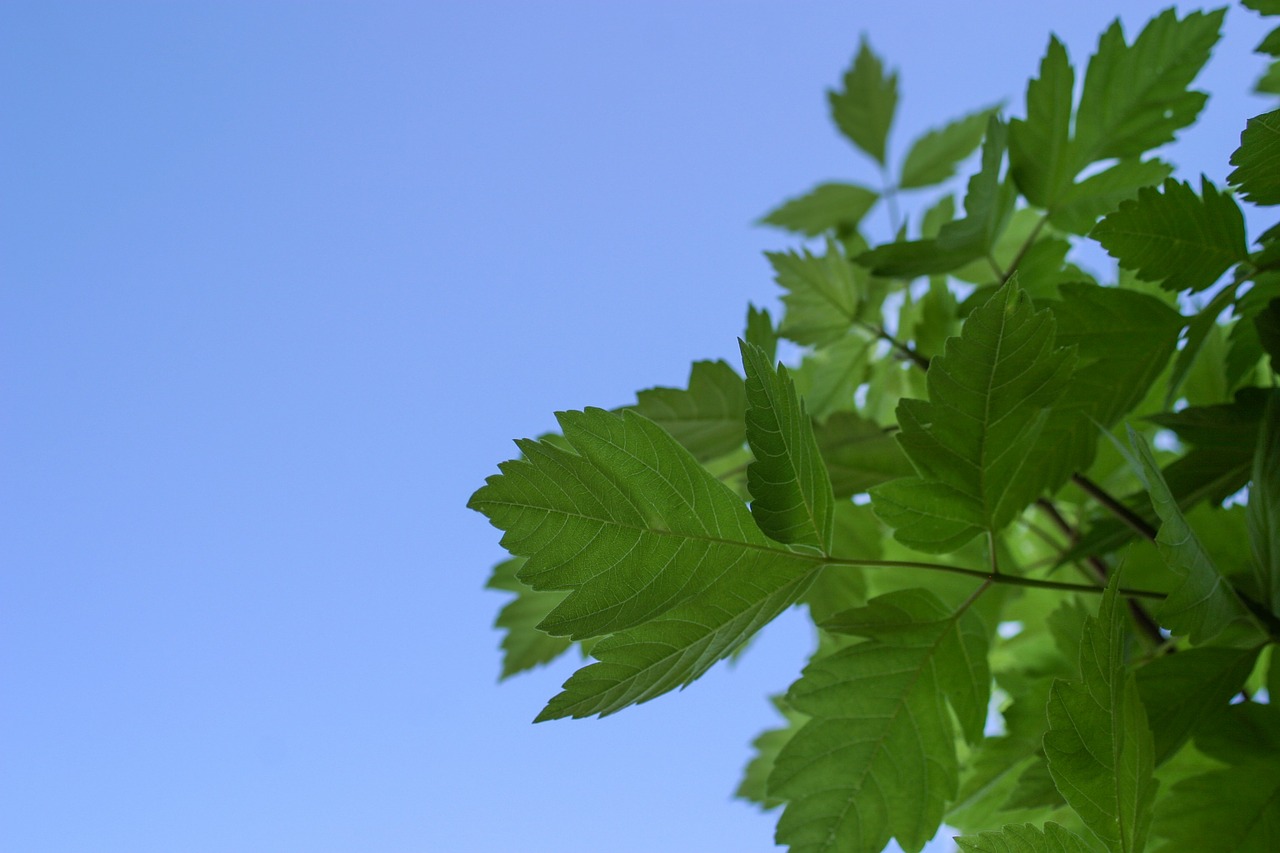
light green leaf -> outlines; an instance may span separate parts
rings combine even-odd
[[[515,574],[524,561],[522,558],[513,558],[497,563],[486,588],[516,593],[516,597],[503,607],[494,625],[506,632],[501,642],[503,656],[500,680],[550,662],[571,648],[574,642],[566,637],[551,636],[536,627],[565,598],[565,593],[553,591],[539,592],[520,582]]]
[[[872,190],[856,185],[835,182],[820,184],[802,196],[789,200],[766,215],[759,222],[813,237],[828,232],[840,233],[854,230],[880,197]]]
[[[1165,762],[1201,727],[1212,722],[1244,684],[1251,672],[1258,655],[1258,649],[1237,649],[1210,647],[1199,647],[1157,657],[1136,671],[1137,684],[1154,738],[1154,759],[1157,766]]]
[[[1077,171],[1069,137],[1072,112],[1074,73],[1064,46],[1056,37],[1051,36],[1046,53],[1041,61],[1039,77],[1029,80],[1026,96],[1027,119],[1010,121],[1009,142],[1010,174],[1021,192],[1031,203],[1045,209],[1054,208],[1070,185]]]
[[[1137,199],[1124,202],[1096,226],[1090,234],[1125,268],[1136,270],[1138,277],[1148,281],[1161,281],[1165,289],[1199,291],[1211,286],[1234,264],[1249,260],[1242,214],[1230,194],[1219,193],[1205,177],[1202,181],[1202,197],[1197,197],[1190,185],[1170,179],[1165,181],[1162,192],[1149,187],[1139,190]]]
[[[687,390],[661,387],[640,391],[637,395],[637,402],[631,409],[659,425],[697,459],[704,462],[730,453],[740,448],[746,440],[744,421],[746,409],[746,396],[743,379],[724,361],[699,361],[692,365]]]
[[[1208,13],[1194,12],[1179,20],[1172,7],[1149,21],[1131,47],[1127,45],[1118,18],[1101,37],[1097,51],[1089,62],[1077,115],[1075,132],[1080,167],[1102,159],[1134,157],[1173,140],[1176,131],[1193,123],[1208,97],[1204,93],[1187,90],[1217,43],[1225,9]]]
[[[1041,830],[1030,824],[1004,826],[999,832],[983,832],[976,836],[962,836],[955,839],[960,850],[966,853],[1093,853],[1093,848],[1078,836],[1057,824],[1050,822]]]
[[[832,618],[829,628],[871,638],[812,661],[787,694],[788,706],[812,717],[781,750],[768,783],[768,795],[788,801],[778,825],[777,842],[791,845],[792,853],[880,851],[894,836],[906,851],[919,851],[939,828],[947,801],[955,795],[958,778],[952,711],[969,739],[980,738],[985,715],[988,685],[986,628],[970,609],[952,612],[934,594],[918,589],[891,593],[871,601],[867,606]]]
[[[774,540],[787,544],[809,545],[829,554],[832,542],[834,501],[830,481],[816,442],[810,419],[784,366],[772,367],[761,348],[739,341],[747,377],[746,388],[748,403],[746,418],[747,439],[755,458],[748,468],[748,487],[752,496],[751,512],[762,531]]]
[[[1214,564],[1180,510],[1144,438],[1129,426],[1129,439],[1137,458],[1133,466],[1149,492],[1154,507],[1162,522],[1156,540],[1165,562],[1184,580],[1162,604],[1156,616],[1162,625],[1176,634],[1187,636],[1197,645],[1221,635],[1232,645],[1252,645],[1262,638],[1252,617]]]
[[[741,605],[754,604],[811,570],[811,562],[775,544],[760,532],[742,501],[709,473],[659,426],[634,412],[613,413],[590,409],[556,416],[573,453],[544,442],[517,441],[526,458],[500,464],[501,474],[489,478],[469,503],[505,532],[501,543],[514,555],[528,557],[518,577],[537,590],[567,590],[569,594],[540,625],[544,631],[577,639],[636,627],[733,580],[752,596]]]
[[[863,37],[853,64],[844,77],[842,90],[828,90],[828,99],[833,120],[841,132],[861,150],[884,166],[886,142],[897,106],[897,72],[885,72],[882,62]]]
[[[809,411],[816,418],[824,418],[837,411],[851,409],[855,406],[854,397],[857,387],[864,381],[875,347],[876,340],[868,336],[850,334],[806,355],[800,366],[794,373],[795,381]]]
[[[835,495],[839,498],[848,498],[886,481],[913,475],[913,469],[900,448],[892,432],[852,412],[837,412],[814,426],[819,448],[827,467]]]
[[[989,108],[968,115],[954,121],[939,129],[931,130],[913,142],[904,161],[899,182],[899,189],[909,189],[929,186],[943,182],[952,177],[958,164],[975,151],[981,142],[986,131],[989,116],[995,113],[996,108]]]
[[[1088,827],[1114,853],[1140,853],[1144,849],[1155,791],[1152,737],[1133,677],[1124,670],[1124,608],[1116,593],[1115,574],[1101,601],[1098,617],[1087,619],[1080,654],[1080,681],[1055,680],[1047,707],[1049,728],[1043,743],[1052,778],[1063,796]]]
[[[1039,494],[1043,477],[1031,455],[1050,408],[1064,389],[1075,360],[1073,352],[1056,346],[1054,319],[1049,311],[1034,312],[1026,295],[1012,281],[968,317],[960,337],[948,340],[944,355],[934,357],[927,375],[929,401],[905,399],[898,404],[899,442],[917,471],[918,477],[891,481],[871,490],[875,512],[895,530],[895,537],[910,547],[935,553],[955,550],[981,531],[1001,529]]]
[[[1157,814],[1156,834],[1169,840],[1158,848],[1157,853],[1271,853],[1280,848],[1280,707],[1245,702],[1229,708],[1213,731],[1197,737],[1197,745],[1228,766],[1180,780],[1163,800]]]
[[[799,252],[765,253],[774,269],[777,283],[788,292],[781,297],[786,309],[778,334],[801,345],[822,345],[830,343],[845,335],[857,319],[861,292],[859,277],[867,274],[851,265],[838,241],[827,240],[825,256],[815,256],[806,249]]]
[[[1280,616],[1280,396],[1272,394],[1262,418],[1254,455],[1247,513],[1249,535],[1253,559],[1252,563],[1253,577],[1264,606],[1269,607],[1272,614]]]
[[[1227,177],[1228,183],[1239,186],[1246,200],[1259,205],[1271,205],[1280,204],[1280,109],[1249,119],[1241,136],[1241,144],[1231,156],[1231,165],[1238,167]]]

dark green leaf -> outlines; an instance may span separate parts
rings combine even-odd
[[[1136,270],[1139,277],[1149,281],[1161,281],[1166,289],[1177,291],[1188,289],[1196,291],[1210,287],[1231,265],[1248,259],[1243,219],[1239,208],[1229,194],[1219,193],[1207,179],[1202,179],[1202,197],[1197,197],[1190,185],[1169,179],[1163,184],[1163,193],[1150,187],[1139,190],[1137,199],[1124,202],[1090,232],[1123,267]]]
[[[660,387],[637,392],[637,402],[631,409],[659,425],[696,458],[703,462],[728,454],[741,447],[746,439],[744,420],[746,409],[746,395],[742,378],[724,361],[701,361],[693,363],[687,390]]]
[[[932,594],[923,590],[905,590],[876,598],[866,607],[835,617],[831,628],[871,638],[813,661],[787,694],[788,705],[811,718],[781,750],[768,783],[768,794],[788,801],[778,826],[777,842],[791,845],[792,853],[819,851],[879,851],[895,836],[905,850],[917,852],[939,827],[947,801],[955,794],[958,777],[952,711],[968,739],[980,738],[985,717],[989,676],[986,664],[986,629],[972,611],[952,612]]]
[[[1200,647],[1158,657],[1137,671],[1137,684],[1154,737],[1155,764],[1162,764],[1172,756],[1192,734],[1216,717],[1245,683],[1257,658],[1257,649],[1240,649]]]
[[[1231,164],[1237,167],[1227,178],[1228,183],[1239,186],[1246,200],[1259,205],[1271,205],[1280,204],[1280,109],[1249,119],[1241,136],[1241,144],[1231,156]]]
[[[1078,836],[1057,824],[1051,822],[1046,824],[1043,831],[1030,824],[1004,826],[999,832],[983,832],[976,836],[963,836],[954,839],[962,852],[969,853],[1093,853],[1093,848]]]
[[[828,97],[832,118],[841,132],[861,150],[883,165],[887,138],[896,111],[898,78],[896,72],[886,72],[881,59],[872,51],[865,37],[861,42],[853,64],[844,77],[842,90],[828,90]]]
[[[1273,394],[1263,414],[1253,461],[1248,508],[1248,527],[1253,559],[1253,577],[1264,606],[1274,615],[1280,616],[1280,396]]]
[[[789,200],[762,218],[761,223],[775,226],[809,236],[814,236],[829,232],[853,231],[879,198],[877,193],[861,186],[841,183],[822,183],[802,196]]]
[[[739,342],[747,378],[746,387],[748,404],[746,419],[747,439],[755,458],[748,468],[748,487],[752,496],[751,511],[760,529],[774,540],[787,544],[807,545],[829,554],[832,542],[834,501],[830,482],[807,414],[784,367],[773,368],[762,350],[744,342]]]
[[[1077,170],[1069,138],[1072,110],[1074,74],[1064,47],[1056,37],[1051,37],[1045,55],[1041,61],[1039,76],[1029,82],[1026,95],[1027,119],[1011,121],[1009,145],[1010,173],[1022,194],[1032,203],[1044,209],[1054,208],[1070,185]]]
[[[1276,373],[1280,373],[1280,299],[1273,299],[1266,308],[1255,315],[1252,321],[1261,347],[1271,359],[1271,370]]]
[[[1135,198],[1140,189],[1159,184],[1172,173],[1172,166],[1157,159],[1141,161],[1135,158],[1122,161],[1072,186],[1063,193],[1062,201],[1050,212],[1050,221],[1055,227],[1077,234],[1087,234],[1096,224],[1099,217],[1112,212],[1124,201]]]
[[[764,309],[758,309],[753,305],[749,304],[745,335],[746,341],[761,348],[772,362],[777,356],[777,345],[778,337],[769,312]]]
[[[1134,680],[1125,670],[1123,637],[1125,620],[1114,577],[1100,603],[1098,618],[1086,620],[1079,662],[1080,681],[1054,681],[1048,706],[1049,731],[1044,736],[1044,747],[1053,779],[1067,802],[1108,849],[1120,853],[1141,853],[1150,824],[1155,790],[1152,738]]]
[[[900,448],[892,432],[852,412],[836,412],[814,426],[818,445],[826,464],[836,498],[848,498],[889,480],[913,475],[913,469]]]
[[[970,114],[948,124],[942,128],[929,131],[914,142],[908,151],[899,180],[899,189],[909,189],[929,186],[943,182],[952,177],[959,163],[975,151],[981,142],[986,131],[989,116],[995,112],[995,107]]]

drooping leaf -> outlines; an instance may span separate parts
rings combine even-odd
[[[1232,155],[1230,163],[1237,168],[1227,177],[1228,183],[1239,186],[1246,200],[1259,205],[1271,205],[1280,204],[1280,109],[1249,119],[1241,136],[1241,144]]]
[[[1186,635],[1197,645],[1220,635],[1232,644],[1251,645],[1260,639],[1256,623],[1216,566],[1183,516],[1144,438],[1129,426],[1129,439],[1137,458],[1134,468],[1146,486],[1161,522],[1156,542],[1166,562],[1183,580],[1162,604],[1156,615],[1162,625],[1176,634]]]
[[[746,395],[742,378],[724,361],[699,361],[692,365],[687,389],[658,387],[638,392],[637,402],[632,409],[660,426],[696,458],[703,462],[729,453],[741,447],[746,439],[744,420],[746,409]]]
[[[891,481],[871,490],[875,512],[894,529],[896,539],[918,550],[941,552],[954,550],[984,530],[999,530],[1037,496],[1044,480],[1031,455],[1047,417],[1048,409],[1062,393],[1074,364],[1074,353],[1055,345],[1055,323],[1049,311],[1034,312],[1025,294],[1012,281],[968,317],[960,337],[949,339],[944,354],[934,358],[927,375],[929,401],[905,399],[898,406],[899,442],[917,471],[917,477]]]
[[[1204,93],[1188,90],[1217,42],[1225,8],[1208,13],[1194,12],[1179,20],[1171,7],[1149,21],[1132,45],[1127,45],[1118,19],[1104,33],[1088,65],[1076,121],[1075,132],[1081,166],[1101,159],[1134,157],[1173,140],[1176,131],[1193,123],[1208,97]]]
[[[1157,766],[1169,759],[1199,728],[1215,719],[1239,691],[1248,677],[1257,658],[1257,649],[1237,649],[1210,647],[1199,647],[1155,658],[1136,672],[1137,686],[1147,712],[1154,739],[1154,758]]]
[[[942,127],[928,132],[913,142],[903,163],[898,185],[900,189],[909,189],[929,186],[944,182],[953,176],[958,165],[978,148],[986,131],[989,116],[996,112],[994,107],[969,114]]]
[[[955,795],[958,777],[952,711],[968,739],[980,738],[985,715],[988,681],[985,628],[971,609],[953,612],[926,590],[906,590],[875,598],[867,606],[832,618],[829,628],[870,638],[813,661],[787,694],[788,705],[811,718],[780,751],[768,783],[768,795],[786,800],[786,809],[778,824],[777,842],[790,845],[792,853],[880,851],[893,836],[906,851],[919,851],[940,825],[947,800]]]
[[[814,426],[818,445],[830,475],[833,491],[838,498],[848,498],[889,480],[912,475],[913,469],[900,448],[892,432],[852,412],[837,412]]]
[[[1252,556],[1253,579],[1264,606],[1269,607],[1272,614],[1280,617],[1280,395],[1272,394],[1262,417],[1253,460],[1247,517]]]
[[[832,182],[820,184],[804,195],[789,200],[763,217],[759,222],[810,236],[814,236],[829,232],[853,231],[880,197],[876,192],[858,185]]]
[[[842,90],[828,90],[828,99],[833,120],[841,132],[861,150],[883,166],[887,137],[896,111],[898,78],[896,72],[886,72],[883,63],[864,38],[861,42],[852,67],[844,76]]]
[[[1271,853],[1280,847],[1280,707],[1244,702],[1225,710],[1217,726],[1196,737],[1196,744],[1226,766],[1178,781],[1163,801],[1157,815],[1156,832],[1166,840],[1156,853],[1182,853],[1191,849],[1200,853]]]
[[[1050,727],[1043,740],[1051,777],[1068,803],[1095,835],[1114,853],[1142,853],[1150,825],[1155,789],[1152,737],[1133,677],[1125,670],[1123,642],[1124,616],[1114,576],[1101,601],[1098,617],[1087,619],[1082,639],[1079,681],[1054,681],[1047,709]]]
[[[514,555],[528,557],[518,576],[536,590],[562,590],[570,592],[540,626],[550,633],[580,639],[638,626],[732,579],[763,598],[810,570],[809,562],[773,543],[760,532],[741,500],[711,475],[658,425],[631,411],[616,414],[596,409],[557,414],[572,453],[544,442],[517,441],[526,458],[504,463],[469,502],[505,532],[501,543]]]
[[[761,348],[739,341],[747,377],[746,388],[748,404],[746,419],[747,438],[755,458],[748,468],[748,487],[752,496],[751,511],[761,530],[774,540],[787,544],[808,545],[828,554],[832,544],[834,499],[829,478],[816,441],[810,419],[785,368],[781,365],[775,370]]]
[[[1202,181],[1202,195],[1198,198],[1190,185],[1170,179],[1166,180],[1161,192],[1149,187],[1139,190],[1136,200],[1126,201],[1097,225],[1090,234],[1124,267],[1136,270],[1139,277],[1149,281],[1160,281],[1169,291],[1202,290],[1212,285],[1234,264],[1248,260],[1243,218],[1239,208],[1229,194],[1220,193],[1205,177]]]
[[[503,657],[500,678],[505,679],[519,673],[550,662],[571,648],[574,642],[568,638],[553,636],[536,627],[566,597],[563,592],[549,591],[539,592],[518,581],[516,573],[524,559],[514,558],[497,563],[486,588],[516,593],[516,598],[508,602],[499,613],[494,626],[506,632],[501,642]]]
[[[983,832],[976,836],[962,836],[955,839],[960,850],[966,853],[1093,853],[1093,848],[1081,838],[1058,824],[1050,822],[1041,830],[1031,824],[1006,825],[998,832]]]
[[[855,270],[837,241],[827,240],[825,256],[815,256],[805,249],[800,252],[765,253],[774,268],[777,284],[787,291],[782,298],[786,311],[778,331],[781,336],[803,345],[822,345],[830,343],[846,334],[858,317],[860,294],[858,275],[866,276],[863,272]]]
[[[1078,171],[1069,136],[1072,113],[1074,71],[1068,59],[1065,48],[1057,38],[1051,36],[1048,47],[1040,65],[1039,76],[1029,81],[1026,94],[1026,120],[1015,119],[1010,122],[1009,141],[1010,174],[1024,196],[1032,203],[1044,209],[1055,208]]]

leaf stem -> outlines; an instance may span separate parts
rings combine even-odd
[[[921,354],[905,343],[898,340],[889,334],[883,327],[861,321],[857,321],[860,326],[891,345],[896,350],[902,354],[917,366],[926,371],[930,368],[930,358]]]
[[[1073,473],[1071,477],[1072,482],[1134,531],[1148,540],[1154,542],[1158,531],[1122,503],[1084,475],[1079,473]]]
[[[1005,284],[1017,270],[1024,257],[1036,240],[1048,219],[1048,214],[1044,213],[1034,227],[1001,277],[1001,285]]]
[[[860,560],[830,557],[822,560],[825,565],[878,568],[912,568],[961,574],[990,582],[1031,588],[1100,594],[1105,590],[1098,586],[1040,579],[966,568],[945,564],[917,561]],[[1166,593],[1122,587],[1118,591],[1122,596],[1160,600],[1166,599]]]

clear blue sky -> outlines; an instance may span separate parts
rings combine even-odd
[[[1052,28],[1082,61],[1117,6],[1102,2],[395,3],[40,3],[0,5],[0,851],[17,853],[486,852],[769,851],[774,819],[729,798],[756,732],[775,721],[765,698],[795,678],[811,640],[797,619],[771,626],[737,668],[720,667],[690,689],[601,721],[529,724],[574,665],[569,661],[497,686],[497,635],[489,626],[504,597],[482,590],[499,534],[463,504],[521,438],[551,429],[555,409],[624,405],[639,387],[682,384],[691,359],[732,356],[747,302],[777,304],[761,250],[789,246],[788,238],[750,225],[767,208],[823,179],[876,180],[827,123],[823,94],[848,64],[862,31],[903,75],[896,151],[937,120],[1006,98],[1013,113]],[[1252,13],[1233,7],[1217,57],[1200,82],[1215,94],[1203,121],[1174,152],[1186,179],[1202,171],[1221,182],[1244,119],[1271,106],[1244,93],[1263,64],[1248,53],[1266,31]],[[1130,34],[1161,4],[1122,3]]]

